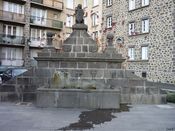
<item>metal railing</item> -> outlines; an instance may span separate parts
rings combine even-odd
[[[11,35],[0,34],[0,44],[16,45],[24,45],[25,41],[25,38],[23,36],[19,36]]]
[[[45,26],[54,28],[61,29],[63,28],[63,22],[58,20],[51,19],[40,17],[35,16],[31,16],[30,19],[30,23],[37,25]]]
[[[63,0],[31,0],[31,1],[36,3],[43,4],[45,6],[52,7],[57,9],[61,9],[62,11],[63,7]]]
[[[7,11],[1,10],[0,11],[0,19],[11,21],[20,22],[25,22],[25,18],[24,14],[21,14]]]

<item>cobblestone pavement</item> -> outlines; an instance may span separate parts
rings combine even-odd
[[[58,109],[48,108],[36,108],[35,106],[28,104],[29,105],[24,105],[12,103],[0,103],[0,131],[58,131],[64,127],[68,127],[71,123],[75,123],[80,120],[79,115],[80,117],[81,112],[85,112],[90,111],[85,109],[64,109],[56,108]],[[91,129],[87,131],[175,131],[175,104],[169,104],[165,105],[132,105],[128,112],[112,113],[113,116],[111,121],[109,121],[99,124],[95,125],[95,123]],[[94,118],[96,117],[94,114]]]

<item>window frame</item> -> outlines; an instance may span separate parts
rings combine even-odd
[[[149,59],[148,56],[148,50],[149,52],[148,46],[142,46],[141,49],[141,60],[148,60]]]
[[[111,0],[106,0],[106,6],[108,7],[112,5],[113,3],[113,1]]]
[[[142,0],[141,3],[142,7],[147,6],[150,4],[150,0]]]
[[[136,9],[136,0],[129,0],[129,11],[131,11],[135,9]]]
[[[108,28],[112,28],[112,16],[107,16],[106,21],[106,27]]]
[[[73,26],[73,16],[72,15],[67,15],[67,17],[66,17],[66,27],[72,27]],[[68,21],[70,21],[68,22]],[[68,20],[69,19],[69,20]]]
[[[74,0],[67,0],[66,3],[66,8],[70,9],[74,9]],[[70,3],[71,3],[71,4],[70,5]]]
[[[128,51],[129,60],[135,60],[135,48],[134,47],[130,47],[129,46]]]
[[[92,27],[95,26],[99,25],[98,24],[98,14],[94,13],[91,15],[92,23]]]
[[[130,36],[134,35],[135,31],[135,22],[129,22],[129,26],[128,24],[129,29],[128,32],[129,36]]]
[[[147,19],[142,19],[142,33],[149,33],[149,32],[150,28],[149,30],[150,25],[150,21],[148,17]]]

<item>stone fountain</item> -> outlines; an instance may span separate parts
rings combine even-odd
[[[96,43],[90,36],[87,32],[88,28],[84,23],[83,16],[83,11],[80,4],[76,9],[76,23],[73,27],[73,31],[69,38],[64,41],[63,48],[63,52],[59,53],[55,53],[54,48],[46,48],[43,52],[39,53],[36,59],[38,62],[38,69],[44,72],[48,72],[44,76],[45,81],[37,90],[37,106],[42,107],[61,107],[84,108],[103,108],[101,109],[113,108],[115,109],[120,107],[120,103],[161,103],[162,101],[163,95],[160,95],[160,91],[158,87],[152,86],[150,83],[143,79],[138,77],[132,73],[132,71],[122,69],[122,64],[125,60],[122,55],[117,53],[116,49],[112,45],[112,41],[113,37],[111,33],[108,36],[108,46],[104,53],[97,53],[97,48]],[[47,74],[49,71],[49,75]]]

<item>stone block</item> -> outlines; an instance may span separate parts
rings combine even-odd
[[[60,61],[60,68],[77,68],[77,63],[75,62],[66,62],[62,61],[61,63]]]
[[[115,70],[105,70],[104,73],[104,78],[108,78],[109,79],[118,77],[117,76],[117,74]]]
[[[75,44],[84,44],[84,40],[83,39],[85,38],[77,38],[77,43]]]
[[[88,68],[98,68],[96,69],[101,68],[106,68],[106,63],[104,62],[89,62],[88,64]]]
[[[56,61],[49,61],[49,68],[59,68],[59,66],[60,62]]]
[[[87,63],[85,62],[78,62],[78,68],[87,68]]]
[[[38,67],[48,67],[48,61],[38,61]]]
[[[88,46],[83,46],[83,50],[81,51],[85,52],[88,52]]]
[[[0,86],[0,92],[15,92],[15,85],[12,85],[4,84]]]
[[[77,57],[85,57],[85,53],[77,53]]]
[[[73,46],[73,52],[81,52],[81,46]]]
[[[71,44],[69,45],[73,44],[76,44],[76,38],[70,37],[68,38],[64,41],[64,45],[67,44]]]
[[[119,109],[120,107],[120,92],[117,90],[89,90],[71,89],[44,89],[41,88],[37,90],[37,106],[40,107],[50,107],[69,108],[78,108],[97,109]]]
[[[89,52],[97,52],[97,46],[89,46]]]
[[[121,69],[121,63],[107,63],[107,68],[112,69]]]
[[[72,45],[63,45],[63,51],[66,52],[71,52],[72,48]]]

